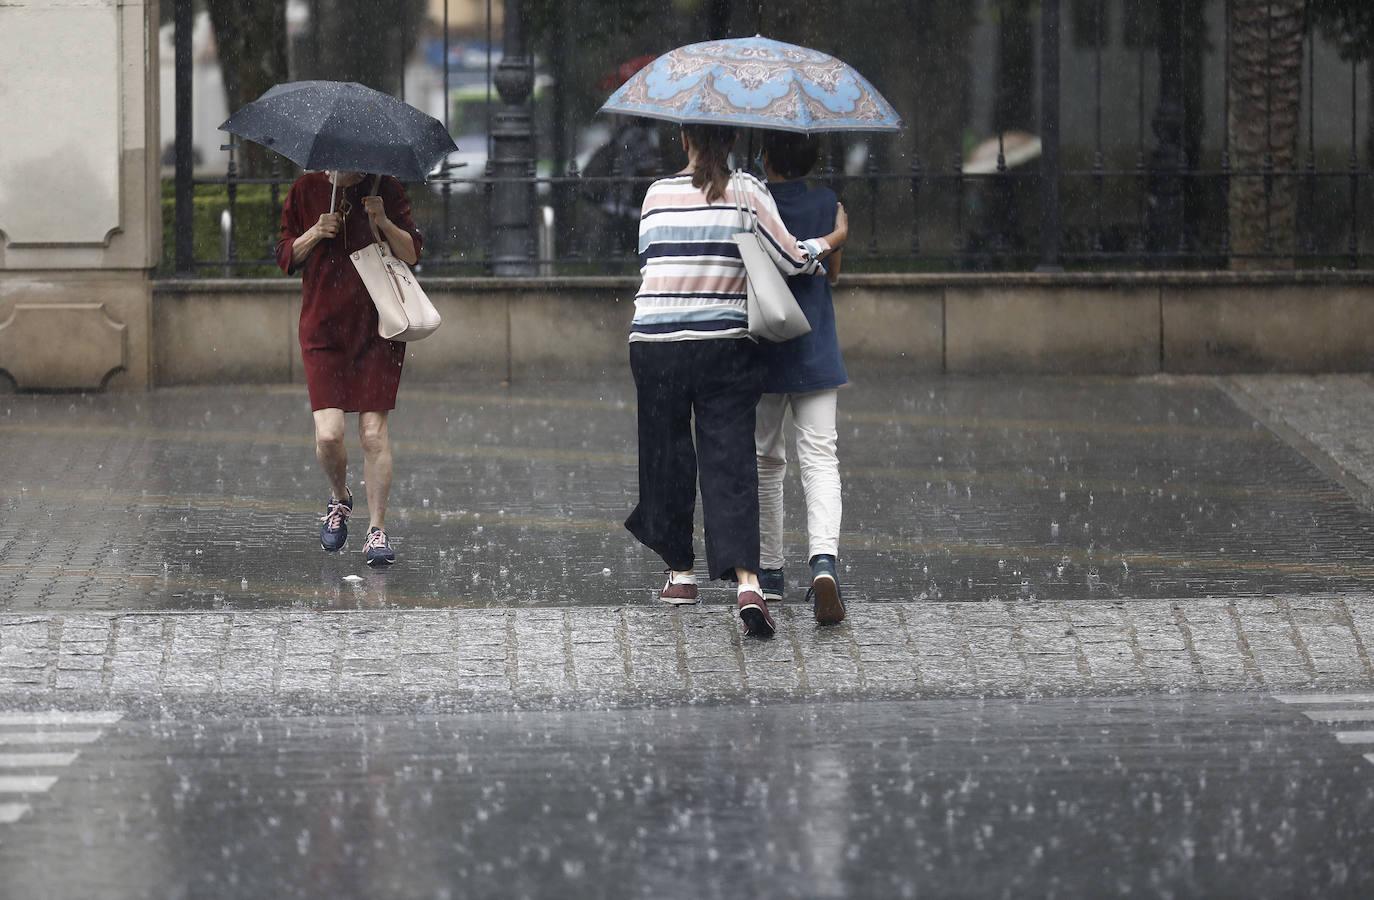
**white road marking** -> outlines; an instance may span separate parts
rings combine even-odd
[[[1374,731],[1340,731],[1335,733],[1338,742],[1345,744],[1374,744]]]
[[[1374,731],[1336,731],[1336,739],[1342,743],[1374,743]]]
[[[73,731],[59,732],[0,732],[0,746],[11,745],[44,745],[83,744],[93,743],[101,738],[103,731]]]
[[[0,776],[0,794],[16,794],[43,793],[49,790],[58,780],[56,776]]]
[[[77,711],[48,710],[44,711],[0,713],[0,749],[7,747],[36,748],[34,752],[0,752],[0,772],[30,769],[49,769],[70,766],[79,758],[79,751],[47,749],[73,745],[91,744],[103,737],[104,731],[89,727],[115,724],[123,719],[123,713],[115,711]],[[41,794],[50,790],[59,781],[56,775],[0,775],[0,796]],[[0,802],[0,826],[16,823],[29,814],[32,806],[23,802]],[[63,730],[63,726],[87,726],[86,730]]]
[[[1299,694],[1272,694],[1273,699],[1286,704],[1319,706],[1337,704],[1370,704],[1371,708],[1337,708],[1300,710],[1311,721],[1328,724],[1374,722],[1374,693],[1303,693]],[[1337,741],[1344,745],[1374,745],[1374,730],[1334,731]],[[1374,753],[1365,753],[1363,759],[1374,765]]]
[[[1325,709],[1321,710],[1304,710],[1303,715],[1316,722],[1328,723],[1361,722],[1374,721],[1374,709]]]
[[[0,713],[0,726],[11,725],[105,725],[116,723],[123,718],[123,713],[112,711],[71,712],[57,710],[11,713]]]
[[[30,810],[30,805],[23,803],[0,803],[0,825],[7,824],[11,824],[18,821]]]
[[[0,753],[0,769],[13,768],[37,768],[64,767],[73,763],[79,756],[78,752],[35,753]]]
[[[1374,704],[1374,693],[1305,693],[1303,694],[1279,694],[1273,695],[1274,699],[1286,704],[1332,704],[1363,703]]]

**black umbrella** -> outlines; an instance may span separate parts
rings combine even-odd
[[[392,175],[406,181],[423,181],[442,159],[458,149],[442,122],[397,99],[357,83],[322,81],[302,81],[276,85],[254,101],[242,107],[220,126],[222,130],[277,151],[304,169],[353,171]]]

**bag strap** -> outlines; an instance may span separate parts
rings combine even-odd
[[[731,177],[731,186],[734,192],[735,205],[738,212],[746,218],[746,227],[750,233],[757,234],[757,213],[752,202],[745,199],[747,187],[746,179],[742,170],[736,170]]]
[[[369,225],[375,239],[376,243],[382,244],[384,249],[389,252],[389,246],[385,240],[376,224],[369,218]],[[378,196],[378,191],[380,184],[381,174],[376,174],[374,178],[370,196]]]

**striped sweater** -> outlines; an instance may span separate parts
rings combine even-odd
[[[630,331],[629,341],[663,341],[747,337],[746,272],[733,235],[750,226],[736,209],[734,183],[715,204],[708,203],[703,192],[692,186],[690,174],[660,179],[650,186],[642,207],[638,248],[642,279],[635,301],[635,312]],[[821,269],[819,257],[831,248],[824,239],[798,240],[788,232],[766,187],[756,178],[746,175],[744,205],[755,210],[763,245],[783,275],[811,274]]]

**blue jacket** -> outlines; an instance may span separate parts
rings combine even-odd
[[[791,276],[787,282],[813,330],[809,334],[783,343],[761,342],[760,355],[764,370],[763,390],[767,393],[802,393],[839,387],[848,381],[838,342],[832,296],[826,274]],[[783,222],[790,233],[801,240],[823,237],[833,230],[838,207],[837,196],[828,188],[809,189],[803,180],[769,182],[768,187],[776,202]]]

